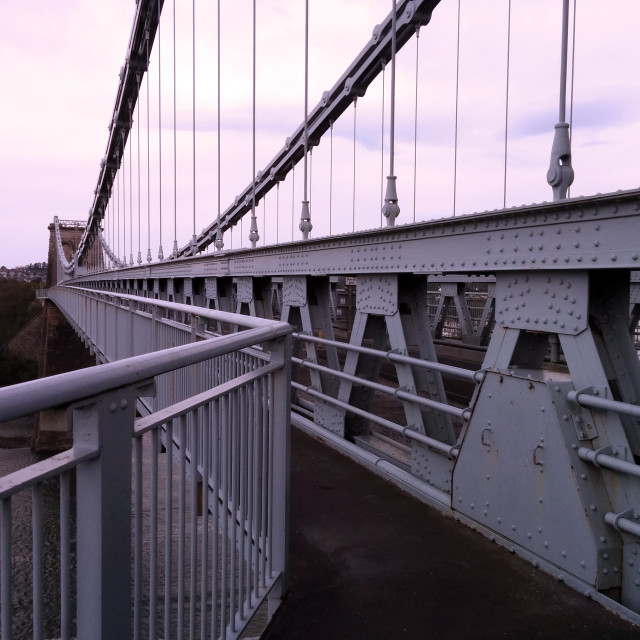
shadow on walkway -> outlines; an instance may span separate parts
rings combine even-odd
[[[418,501],[341,454],[292,427],[291,508],[291,565],[289,593],[262,636],[264,640],[310,640],[423,638],[438,639],[550,638],[615,640],[640,638],[640,629],[486,539]]]

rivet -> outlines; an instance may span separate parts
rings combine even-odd
[[[604,554],[603,552],[603,559],[607,560],[609,558],[609,554],[605,552]]]
[[[549,542],[545,540],[543,544],[545,548],[548,548],[549,546]]]
[[[606,568],[603,569],[603,574],[606,575],[608,574],[608,569]]]
[[[580,565],[583,569],[584,568],[586,567],[586,563],[583,559],[580,563]]]
[[[122,399],[120,405],[123,410],[127,408],[128,406],[128,402],[126,399]]]
[[[564,558],[566,558],[567,554],[566,551],[563,550],[561,553],[561,556]]]
[[[497,519],[498,524],[501,524],[502,522],[502,520],[499,516]]]
[[[580,476],[580,477],[582,480],[586,480],[587,478],[586,474],[582,473]]]
[[[111,413],[115,413],[117,409],[117,406],[115,402],[112,402],[109,407],[109,410]]]

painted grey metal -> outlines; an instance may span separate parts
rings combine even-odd
[[[355,413],[365,418],[400,434],[411,440],[419,442],[432,449],[452,458],[457,457],[458,445],[446,445],[439,441],[419,433],[412,428],[399,425],[374,414],[370,413],[321,393],[311,387],[306,387],[298,383],[292,382],[293,387],[307,393],[313,397],[342,408],[346,411]]]
[[[378,381],[372,364],[376,358],[393,365],[397,386],[392,395],[405,402],[449,411],[415,390],[419,387],[398,384],[401,376],[424,371],[447,375],[453,372],[435,358],[427,308],[429,275],[359,274],[351,281],[356,293],[355,325],[345,325],[347,343],[333,339],[329,275],[205,276],[206,292],[199,304],[220,305],[223,298],[230,309],[241,299],[248,313],[265,313],[266,306],[251,302],[281,286],[284,316],[296,325],[298,347],[292,365],[309,377],[294,384],[294,400],[302,412],[293,419],[329,439],[354,437],[349,451],[359,450],[364,459],[414,478],[415,486],[455,498],[439,502],[444,509],[594,597],[618,588],[629,613],[640,610],[639,592],[627,563],[638,543],[628,532],[617,532],[603,519],[606,513],[623,513],[640,503],[638,477],[593,465],[579,452],[614,447],[630,464],[635,450],[634,434],[637,355],[628,332],[629,270],[557,268],[552,262],[550,269],[499,269],[481,276],[448,272],[433,277],[448,286],[466,278],[483,277],[496,288],[496,322],[481,370],[461,374],[467,381],[479,384],[469,409],[455,407],[462,431],[451,438],[436,430],[423,436],[409,418],[403,425],[372,414],[370,401],[340,391],[346,383],[388,394],[391,387]],[[132,278],[92,282],[110,290],[86,294],[92,299],[118,297],[117,312],[145,321],[151,314],[144,303],[157,302],[154,332],[192,336],[193,325],[184,320],[206,316],[207,310],[162,300],[151,301],[116,292],[139,289],[139,282]],[[390,455],[376,431],[352,433],[345,429],[351,415],[407,437]],[[188,281],[196,288],[195,262],[184,260],[185,270],[172,283],[175,298]],[[574,402],[578,398],[596,394],[611,399],[606,411]],[[152,265],[147,271],[159,295],[167,295],[169,288]],[[567,363],[549,368],[545,358],[554,343]],[[364,368],[347,364],[350,352],[367,359]],[[501,450],[489,475],[501,481],[488,482],[486,467],[497,449]],[[601,224],[617,228],[616,217]],[[321,347],[329,357],[328,362],[320,361]],[[225,263],[230,270],[236,263],[227,256]],[[422,341],[421,351],[406,352]],[[545,489],[541,496],[536,492],[540,482]],[[545,234],[556,228],[546,222]],[[527,318],[529,308],[539,313]],[[493,222],[503,220],[504,211]]]
[[[498,278],[496,284],[496,321],[500,326],[526,330],[547,330],[551,332],[575,335],[587,328],[588,318],[588,274],[571,272],[538,272],[514,271],[507,277]]]
[[[295,423],[365,461],[439,507],[596,598],[619,594],[619,606],[640,614],[640,582],[634,569],[639,551],[637,520],[640,498],[636,457],[640,455],[640,364],[629,330],[635,331],[640,316],[637,283],[628,280],[640,261],[640,190],[563,200],[573,178],[568,127],[561,106],[548,176],[555,202],[286,244],[193,257],[235,223],[289,171],[379,73],[396,36],[401,46],[429,17],[436,2],[400,2],[397,34],[390,26],[392,14],[375,30],[371,41],[284,146],[217,221],[179,251],[179,259],[85,275],[76,268],[73,283],[89,290],[50,291],[102,362],[147,353],[166,346],[197,351],[200,339],[241,326],[255,327],[236,336],[264,330],[287,333],[286,325],[263,324],[276,310],[299,334],[293,353],[279,352],[284,368],[292,363],[301,381],[294,384]],[[207,441],[195,438],[187,397],[219,383],[222,374],[249,380],[269,356],[239,339],[237,357],[157,378],[155,400],[146,387],[141,403],[177,425],[167,426],[165,444],[188,455],[195,468],[188,480],[193,488],[207,474]],[[138,2],[128,59],[122,74],[107,152],[79,256],[85,256],[98,230],[146,63],[144,44],[153,38],[162,2]],[[436,330],[452,305],[463,343],[487,346],[481,371],[463,375],[476,386],[470,408],[450,406],[442,378],[453,371],[437,361],[428,303],[436,297],[435,338],[451,338]],[[331,279],[353,277],[355,319],[334,329]],[[372,414],[374,391],[401,400],[405,424]],[[214,409],[203,395],[201,413],[220,411],[221,423],[256,410],[244,397]],[[374,425],[382,426],[403,437],[394,454],[377,450],[368,438]],[[487,289],[480,317],[473,317],[465,294],[473,280],[482,280]],[[235,530],[247,514],[236,495],[225,511],[225,529]],[[394,386],[380,383],[381,362],[392,363]],[[228,565],[241,592],[249,577],[236,573],[233,552]],[[285,572],[285,549],[268,558]],[[289,403],[272,408],[287,422]],[[286,521],[286,502],[277,504],[278,521]],[[277,463],[286,465],[287,447],[279,450]],[[224,463],[223,478],[232,478],[232,465]],[[247,311],[246,320],[222,312]],[[178,415],[164,409],[178,403]],[[2,586],[8,581],[3,562]],[[565,0],[564,51],[567,31]],[[59,390],[51,383],[51,399]]]
[[[569,394],[568,399],[582,406],[597,409],[609,411],[613,411],[619,414],[640,418],[640,406],[634,405],[624,402],[614,400],[604,397],[600,397],[596,389],[594,396],[585,389],[580,391],[574,391]]]
[[[306,342],[314,342],[320,344],[336,346],[336,348],[366,354],[385,359],[391,362],[397,362],[436,371],[473,382],[479,382],[484,375],[482,371],[471,371],[454,366],[444,364],[434,361],[428,361],[390,351],[383,352],[363,346],[323,339],[315,336],[311,336],[293,332],[293,338]]]
[[[640,189],[578,198],[406,225],[260,248],[229,251],[91,275],[75,279],[76,282],[116,282],[129,279],[184,277],[311,276],[402,273],[425,274],[461,273],[492,274],[499,272],[531,270],[639,269],[640,251],[636,239],[640,234]]]
[[[582,446],[578,451],[578,456],[583,460],[590,462],[597,467],[601,467],[624,473],[640,478],[640,465],[636,464],[631,458],[629,451],[616,447],[608,446],[601,449],[593,450]]]
[[[216,635],[238,636],[262,599],[269,597],[272,609],[283,594],[287,572],[288,402],[290,371],[290,326],[275,322],[220,338],[201,341],[156,353],[152,353],[0,390],[0,421],[54,406],[73,412],[74,448],[0,479],[0,550],[2,598],[2,637],[12,638],[11,527],[11,497],[34,487],[35,567],[41,566],[42,558],[38,550],[41,528],[37,496],[45,479],[63,476],[73,468],[77,477],[76,537],[77,589],[77,638],[131,638],[132,445],[149,431],[157,444],[159,431],[186,415],[190,430],[190,449],[184,429],[172,450],[183,479],[187,472],[193,481],[200,475],[213,484],[203,496],[216,515],[215,530],[235,532],[226,546],[240,583],[236,592],[222,584],[212,596],[205,581],[201,593],[191,592],[190,598],[201,598],[200,610],[208,611],[207,598],[218,598],[218,607],[233,613]],[[227,380],[206,394],[134,423],[136,397],[149,393],[149,381],[160,374],[233,352],[240,360],[245,356],[239,349],[264,341],[270,362],[239,378],[230,367]],[[42,587],[34,573],[34,629],[40,634]],[[220,459],[235,479],[219,488]],[[210,455],[197,454],[201,435],[210,445],[214,466],[208,467]],[[244,487],[243,495],[260,495],[260,503],[238,501],[238,486]],[[209,421],[211,403],[228,406],[226,412]],[[219,556],[202,553],[202,568],[215,567]],[[151,519],[157,521],[159,493],[152,489]],[[233,446],[229,449],[219,448],[219,438],[208,439],[209,428]],[[67,621],[61,636],[68,637],[70,615],[63,602],[62,618]],[[152,462],[152,488],[157,484],[157,445]],[[136,453],[136,490],[141,496],[140,467]],[[141,501],[136,497],[134,517],[139,524]],[[188,537],[196,546],[197,520]],[[61,507],[61,517],[72,517],[71,509]],[[157,547],[146,566],[155,567]],[[136,593],[140,594],[140,573],[136,572]],[[142,551],[137,530],[135,554]],[[143,585],[144,591],[152,603],[155,596]],[[238,443],[250,447],[242,453]],[[268,514],[268,521],[261,520],[260,514]],[[196,565],[192,561],[190,571],[194,575]],[[78,302],[77,294],[67,301]],[[167,502],[165,512],[173,511]],[[236,548],[242,552],[236,561]],[[61,547],[61,558],[68,557]],[[172,597],[165,604],[172,608]]]
[[[621,541],[606,528],[602,515],[611,509],[602,481],[593,473],[588,474],[588,482],[580,482],[579,473],[590,473],[580,462],[572,445],[577,444],[576,432],[556,415],[552,379],[546,382],[495,372],[487,372],[462,444],[453,474],[453,504],[455,509],[550,562],[601,591],[618,585],[622,556]],[[571,522],[571,527],[560,524]]]

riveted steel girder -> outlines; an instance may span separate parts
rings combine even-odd
[[[629,269],[640,269],[640,189],[616,193],[527,206],[317,239],[283,244],[277,246],[221,252],[217,254],[169,261],[90,276],[89,280],[117,280],[122,278],[317,275],[349,275],[394,273],[439,274],[454,273],[491,274],[511,271]]]

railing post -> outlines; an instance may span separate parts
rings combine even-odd
[[[291,334],[264,346],[271,352],[271,361],[283,366],[273,374],[270,403],[273,445],[272,462],[272,478],[271,567],[274,574],[281,572],[280,586],[271,591],[268,603],[268,613],[269,617],[275,612],[288,587],[289,521],[290,431],[290,406],[291,362]]]
[[[133,423],[135,416],[135,395],[133,387],[125,387],[102,395],[74,409],[74,450],[79,452],[96,451],[96,457],[79,465],[76,472],[77,488],[77,637],[98,640],[131,638],[131,447]]]

